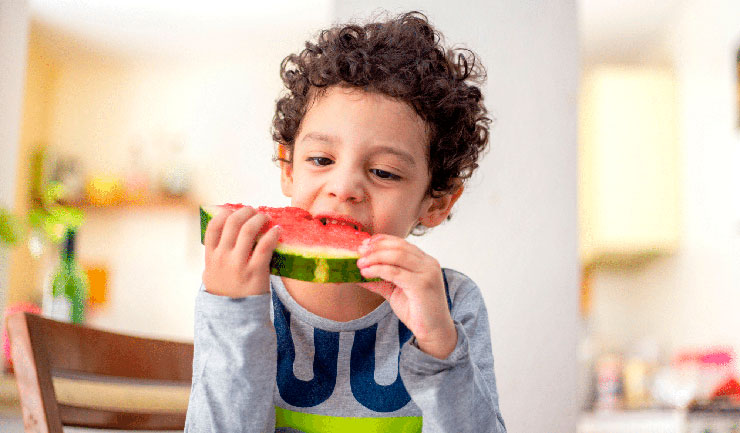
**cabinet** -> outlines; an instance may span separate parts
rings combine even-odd
[[[579,186],[580,256],[585,265],[635,262],[654,255],[669,254],[678,248],[680,219],[679,204],[679,155],[675,80],[670,70],[605,66],[585,70],[581,89],[579,115]]]

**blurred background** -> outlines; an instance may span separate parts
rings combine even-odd
[[[75,256],[90,286],[84,323],[120,332],[180,340],[192,340],[194,300],[204,265],[197,206],[233,202],[284,207],[270,133],[275,101],[283,88],[278,73],[281,60],[331,24],[416,9],[425,12],[450,45],[472,48],[488,69],[485,101],[494,120],[490,148],[454,211],[453,220],[413,241],[447,266],[465,272],[481,286],[489,313],[501,408],[509,431],[598,432],[738,432],[740,428],[736,354],[740,351],[740,6],[732,0],[599,0],[516,2],[478,0],[454,4],[441,1],[291,1],[253,2],[219,1],[0,0],[0,308],[48,312],[51,279],[59,266],[65,227],[76,227]],[[13,376],[7,362],[0,378],[0,431],[23,431]]]

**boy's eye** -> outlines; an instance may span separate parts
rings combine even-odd
[[[394,174],[380,169],[371,169],[370,172],[372,173],[376,176],[381,179],[388,180],[399,180],[400,176]]]
[[[330,158],[322,157],[309,157],[305,160],[311,162],[313,165],[318,166],[324,166],[328,165],[332,163],[332,161]]]

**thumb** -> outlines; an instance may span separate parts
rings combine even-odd
[[[386,281],[374,281],[370,282],[359,283],[360,286],[370,291],[378,294],[382,296],[388,300],[393,293],[396,287],[393,283]]]

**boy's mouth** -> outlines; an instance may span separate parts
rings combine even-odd
[[[355,230],[360,231],[365,231],[364,226],[357,221],[345,216],[335,215],[317,215],[316,217],[322,224],[327,225],[333,224],[336,225],[342,225],[351,227]]]

